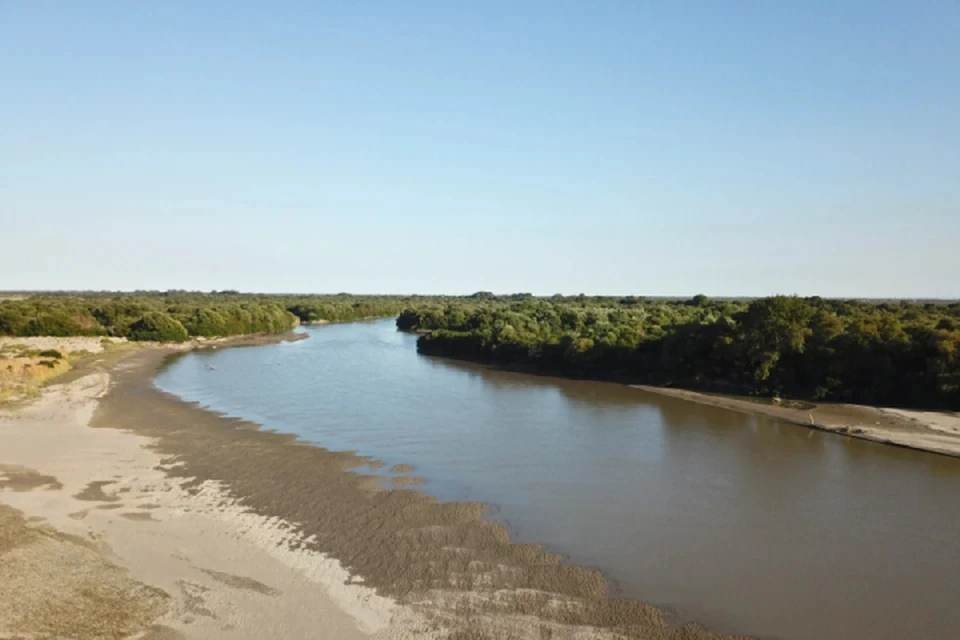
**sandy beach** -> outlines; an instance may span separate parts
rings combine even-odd
[[[249,513],[211,482],[186,490],[182,480],[169,477],[147,438],[115,429],[91,429],[90,422],[99,400],[110,389],[109,373],[95,372],[69,383],[49,387],[39,400],[0,420],[0,620],[0,632],[23,637],[123,637],[144,633],[150,638],[255,638],[274,637],[389,638],[424,637],[423,630],[412,627],[393,603],[360,584],[346,585],[349,577],[337,562],[314,552],[291,550],[288,528],[281,522]]]
[[[908,410],[833,403],[788,403],[778,404],[760,399],[754,401],[716,394],[711,394],[681,389],[640,385],[630,385],[644,391],[737,411],[768,416],[795,424],[850,437],[941,454],[960,457],[960,413],[950,412]]]
[[[361,471],[382,462],[302,444],[291,437],[259,430],[257,425],[216,415],[157,390],[151,378],[174,349],[150,348],[102,353],[45,388],[39,398],[0,413],[0,637],[143,638],[492,638],[721,638],[695,625],[673,626],[664,613],[645,604],[611,597],[604,577],[594,570],[569,565],[534,545],[512,543],[503,525],[483,519],[484,504],[438,502],[403,484],[387,486]]]

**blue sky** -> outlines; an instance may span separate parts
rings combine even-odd
[[[630,2],[60,2],[0,0],[0,290],[44,288],[234,288],[251,291],[468,293],[476,290],[659,295],[758,295],[786,293],[832,296],[960,297],[960,1]]]

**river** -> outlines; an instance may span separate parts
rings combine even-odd
[[[516,540],[541,543],[577,563],[601,569],[622,594],[671,609],[679,620],[695,620],[720,630],[793,640],[905,638],[949,639],[960,637],[960,460],[841,437],[767,419],[667,398],[619,385],[538,377],[417,355],[414,336],[397,332],[391,320],[305,328],[309,340],[283,344],[188,353],[161,371],[156,385],[185,399],[336,450],[351,450],[394,463],[411,463],[428,482],[420,488],[444,500],[475,500],[492,504],[491,516],[506,521]]]

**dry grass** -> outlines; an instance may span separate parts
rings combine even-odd
[[[16,337],[6,336],[0,336],[0,351],[17,348],[35,350],[57,349],[63,351],[72,353],[82,351],[86,351],[90,353],[99,353],[114,346],[127,343],[126,338],[91,336],[67,336],[63,337],[49,336]]]
[[[38,396],[42,386],[52,379],[68,371],[71,367],[71,361],[66,353],[60,352],[60,357],[45,355],[41,356],[39,352],[19,345],[6,345],[0,352],[0,404]]]
[[[0,406],[7,406],[37,397],[44,385],[75,368],[84,370],[98,363],[112,363],[126,356],[130,352],[143,347],[140,343],[133,343],[124,339],[92,337],[40,337],[18,338],[0,337]]]

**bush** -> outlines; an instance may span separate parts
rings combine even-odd
[[[182,342],[188,339],[188,333],[182,323],[166,314],[158,312],[148,312],[142,318],[131,325],[129,339],[137,341]]]
[[[209,337],[214,337],[227,335],[228,331],[227,324],[222,315],[215,310],[204,308],[202,309],[197,309],[192,316],[183,323],[190,335]]]
[[[41,351],[37,354],[41,357],[45,357],[49,358],[60,359],[63,357],[60,351],[55,349],[49,349]]]

